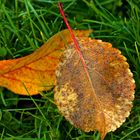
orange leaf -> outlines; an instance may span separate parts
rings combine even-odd
[[[30,94],[31,95],[37,94],[42,91],[51,89],[54,85],[55,79],[55,73],[56,67],[59,63],[61,54],[62,54],[66,47],[66,45],[72,41],[68,30],[63,30],[55,35],[51,38],[43,45],[37,50],[33,53],[27,56],[21,58],[10,60],[6,60],[0,61],[0,86],[1,86],[5,87],[18,94],[26,95]],[[89,30],[85,31],[81,31],[75,30],[74,32],[76,37],[84,36],[88,36],[91,31]]]
[[[54,94],[55,101],[59,109],[66,119],[70,121],[74,126],[79,128],[87,132],[97,130],[101,133],[101,139],[105,139],[104,138],[107,132],[113,131],[117,129],[125,120],[129,116],[132,106],[132,102],[134,98],[134,90],[135,86],[133,76],[130,70],[127,62],[125,57],[121,55],[121,53],[118,49],[112,48],[112,44],[105,42],[100,41],[102,40],[93,40],[87,37],[79,37],[78,40],[79,45],[87,66],[88,71],[90,76],[91,82],[88,79],[82,64],[81,60],[77,54],[73,43],[69,45],[68,49],[64,50],[63,57],[64,58],[58,67],[56,72],[57,76],[57,82],[55,90],[55,96]]]

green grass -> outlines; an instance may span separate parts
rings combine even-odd
[[[70,24],[73,29],[94,29],[90,37],[101,39],[104,41],[111,42],[113,46],[121,50],[123,55],[126,57],[130,65],[131,71],[133,72],[136,83],[136,90],[134,104],[131,114],[124,124],[114,132],[109,132],[104,140],[134,140],[140,139],[140,15],[140,1],[136,0],[65,0],[61,0],[63,3],[64,9]],[[94,132],[86,133],[74,127],[62,117],[57,108],[53,102],[53,91],[45,92],[40,95],[29,97],[17,95],[6,89],[1,87],[0,90],[0,139],[5,140],[78,140],[99,140],[99,132]],[[12,59],[30,54],[45,42],[53,35],[66,27],[59,12],[57,5],[58,0],[0,0],[0,59]]]

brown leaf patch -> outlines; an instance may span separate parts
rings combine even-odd
[[[134,98],[134,90],[135,86],[133,76],[130,70],[125,58],[118,49],[113,48],[111,44],[106,42],[102,42],[101,40],[96,40],[85,37],[80,37],[82,38],[77,38],[82,53],[86,63],[92,84],[90,83],[84,70],[80,59],[74,47],[73,43],[70,44],[67,50],[64,51],[63,56],[64,58],[61,64],[58,66],[56,74],[57,74],[57,82],[55,90],[55,101],[59,109],[66,119],[70,121],[74,126],[83,130],[87,132],[97,130],[101,133],[102,140],[107,132],[113,131],[120,127],[121,125],[129,115],[132,107],[132,102]]]

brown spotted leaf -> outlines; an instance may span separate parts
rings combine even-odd
[[[64,51],[63,56],[63,60],[58,67],[56,72],[57,76],[57,85],[55,89],[55,101],[59,109],[66,119],[70,121],[74,126],[83,130],[87,132],[97,130],[101,133],[101,139],[105,139],[104,138],[107,132],[113,131],[120,127],[121,125],[129,115],[132,107],[132,102],[134,98],[134,90],[135,86],[133,76],[130,70],[125,58],[118,49],[113,48],[111,44],[106,42],[102,42],[101,40],[93,40],[87,37],[78,37],[78,42],[82,53],[85,60],[90,77],[91,83],[88,79],[82,64],[81,60],[77,54],[76,50],[74,49],[74,45],[72,42],[68,47],[68,49]]]
[[[51,38],[43,45],[37,50],[33,53],[27,56],[21,58],[10,60],[6,60],[0,61],[0,86],[1,86],[5,87],[18,94],[26,95],[30,94],[31,95],[37,94],[42,91],[51,89],[54,85],[55,80],[56,76],[55,75],[55,71],[57,66],[60,61],[60,58],[68,43],[72,42],[70,35],[68,30],[63,30],[55,35]],[[84,31],[73,30],[76,37],[84,36],[88,36],[91,31],[90,30]]]

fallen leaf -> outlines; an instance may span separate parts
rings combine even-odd
[[[18,94],[27,95],[33,95],[37,94],[42,91],[46,90],[50,90],[53,86],[54,88],[55,74],[56,67],[60,61],[60,57],[63,52],[68,44],[72,41],[68,30],[63,30],[55,35],[51,38],[37,50],[33,53],[27,56],[21,58],[10,60],[6,60],[0,61],[0,86],[1,86],[5,87],[14,92]],[[82,31],[74,30],[75,36],[79,37],[82,36],[88,36],[91,31],[89,30]]]
[[[57,78],[56,82],[56,86],[54,90],[55,94],[54,96],[56,104],[61,112],[70,123],[86,132],[98,130],[101,134],[101,139],[103,140],[106,134],[111,131],[115,131],[118,127],[119,128],[129,115],[132,107],[132,102],[134,99],[134,93],[135,83],[131,72],[125,58],[118,49],[113,48],[111,44],[100,40],[91,39],[87,37],[79,37],[77,39],[82,53],[87,66],[88,71],[90,76],[90,80],[88,79],[82,63],[80,58],[75,49],[73,43],[70,44],[63,54],[63,60],[59,65],[56,71]]]

